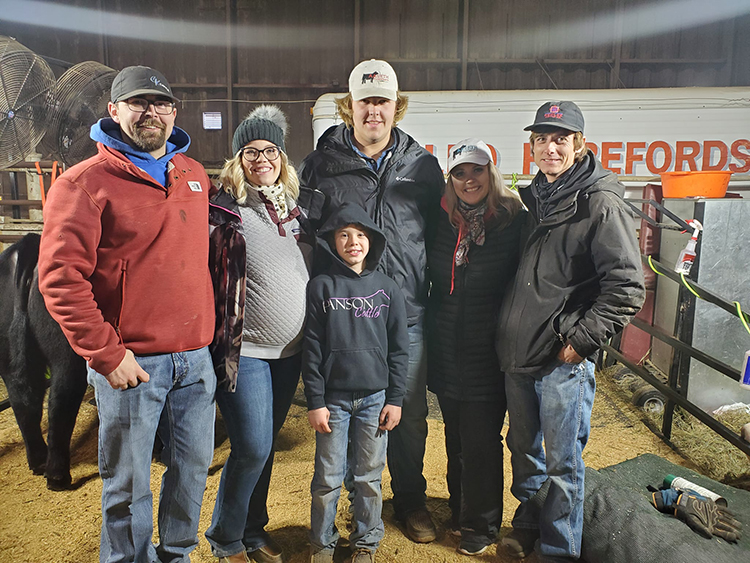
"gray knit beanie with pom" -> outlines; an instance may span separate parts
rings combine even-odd
[[[287,123],[285,115],[277,106],[269,105],[261,105],[251,112],[240,124],[234,133],[232,145],[233,154],[237,154],[245,145],[254,140],[266,140],[277,145],[282,151],[286,152],[284,140],[287,129]]]

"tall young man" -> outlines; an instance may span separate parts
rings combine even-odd
[[[349,94],[337,100],[338,112],[344,123],[332,127],[321,136],[316,149],[304,159],[299,172],[303,190],[317,189],[325,195],[322,220],[347,201],[362,206],[386,237],[387,245],[378,269],[396,281],[406,299],[410,342],[408,375],[401,422],[389,435],[388,458],[396,517],[404,523],[408,537],[417,542],[429,542],[436,538],[435,527],[425,505],[426,482],[422,474],[427,432],[426,361],[423,331],[423,319],[427,293],[425,235],[439,209],[439,202],[444,186],[443,174],[437,159],[396,126],[406,113],[408,99],[399,92],[397,77],[392,67],[386,61],[371,59],[356,66],[349,76]]]

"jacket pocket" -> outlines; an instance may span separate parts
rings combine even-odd
[[[569,311],[561,313],[558,317],[557,324],[557,333],[566,341],[571,330],[583,317],[585,313],[585,309],[576,309],[578,310]]]
[[[320,369],[326,382],[339,389],[359,389],[368,390],[384,384],[383,388],[388,386],[388,368],[382,351],[378,348],[365,348],[353,350],[332,350]]]
[[[525,358],[518,367],[541,367],[550,361],[564,343],[564,336],[560,331],[560,323],[565,305],[563,300],[555,309],[552,315],[541,323],[534,323],[533,316],[529,317],[530,327],[534,327],[528,333],[529,339],[525,342],[519,338],[518,345],[519,358]]]

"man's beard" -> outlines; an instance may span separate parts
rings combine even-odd
[[[136,146],[146,152],[153,152],[163,147],[166,142],[166,128],[164,124],[155,119],[147,119],[142,123],[136,124],[133,131],[134,136],[133,141]],[[144,128],[146,127],[153,127],[159,127],[159,131]]]

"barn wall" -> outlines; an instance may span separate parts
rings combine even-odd
[[[377,0],[196,0],[60,0],[46,5],[83,9],[99,18],[100,25],[87,24],[86,29],[69,31],[49,14],[34,19],[35,23],[48,22],[51,28],[6,20],[0,21],[0,34],[12,36],[40,55],[73,63],[92,59],[118,69],[131,64],[146,64],[164,71],[183,103],[178,108],[178,122],[194,139],[189,154],[209,165],[220,164],[229,153],[231,134],[243,116],[262,100],[278,103],[288,114],[291,130],[288,146],[292,161],[299,162],[312,147],[310,111],[315,99],[324,92],[346,92],[349,71],[361,58],[387,58],[397,70],[402,90],[608,88],[749,85],[750,77],[750,8],[736,16],[707,23],[693,20],[695,10],[675,10],[655,17],[654,9],[667,3],[650,0],[535,0]],[[223,131],[202,130],[203,111],[221,111],[224,124]],[[128,16],[110,29],[107,23],[112,16]],[[707,7],[732,1],[718,0]],[[55,65],[58,76],[65,69]]]

